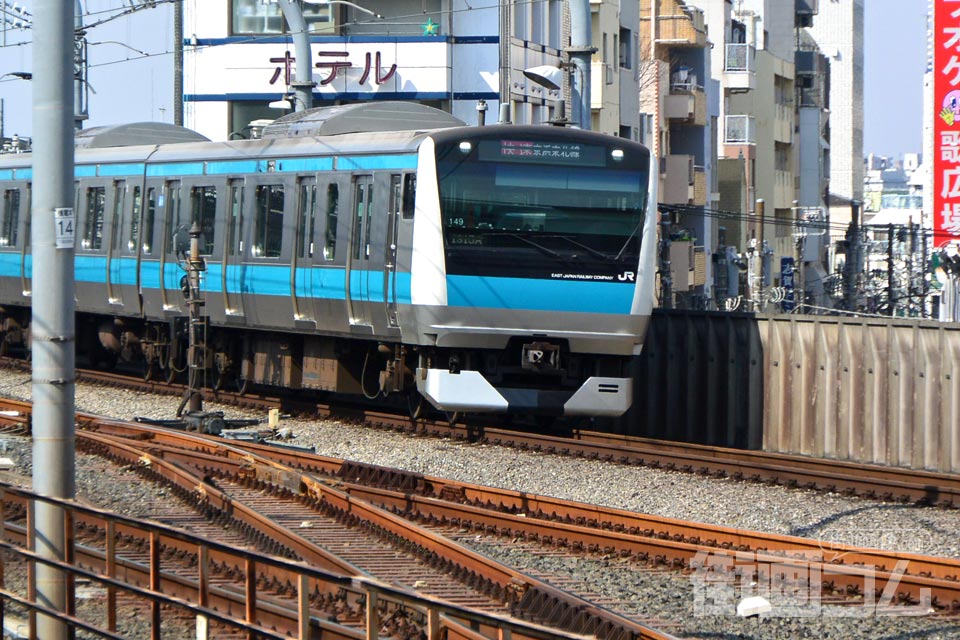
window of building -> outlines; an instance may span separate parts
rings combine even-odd
[[[100,250],[102,246],[105,202],[105,187],[89,187],[86,193],[86,210],[85,225],[80,247],[89,250]]]
[[[216,188],[211,185],[191,188],[191,224],[198,224],[201,233],[199,239],[199,248],[201,255],[212,255],[214,246],[216,203]]]
[[[9,247],[17,247],[17,236],[19,221],[20,199],[20,193],[19,189],[12,189],[4,191],[2,230],[0,230],[0,246]]]
[[[261,0],[231,0],[231,34],[278,34],[288,31],[282,10],[278,3]],[[334,29],[334,11],[331,5],[302,4],[303,17],[308,30],[312,33],[331,33]]]
[[[633,56],[632,45],[633,39],[631,31],[628,29],[621,28],[619,36],[619,66],[624,69],[633,69]]]
[[[282,185],[261,185],[256,188],[256,204],[254,237],[252,241],[254,257],[271,258],[276,258],[281,255],[284,208],[284,191]]]

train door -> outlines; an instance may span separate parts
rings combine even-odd
[[[390,204],[388,212],[383,273],[383,288],[385,309],[388,327],[393,328],[399,327],[397,304],[396,276],[397,264],[398,236],[398,226],[402,211],[403,203],[403,176],[397,174],[391,175],[390,190]]]
[[[163,217],[160,258],[160,283],[162,304],[165,311],[181,311],[183,296],[181,285],[181,279],[184,274],[180,267],[177,250],[183,248],[176,246],[176,237],[183,224],[181,213],[181,185],[179,181],[169,181],[165,184],[160,205]]]
[[[298,189],[295,242],[291,261],[290,284],[293,316],[295,321],[316,324],[314,301],[315,294],[313,280],[314,235],[316,226],[317,204],[317,186],[315,177],[300,177],[297,182]]]
[[[32,186],[29,182],[26,187],[25,208],[25,214],[23,224],[24,230],[21,244],[20,259],[21,290],[24,297],[29,298],[32,294],[32,269],[31,236],[32,230],[31,225],[32,217],[31,213],[32,193]]]
[[[25,242],[21,225],[24,216],[23,207],[24,202],[22,190],[16,185],[10,185],[15,188],[3,188],[2,193],[3,200],[0,221],[0,264],[4,276],[14,276],[12,269],[18,263],[21,275],[23,266],[21,247]],[[18,283],[14,277],[4,277],[0,283],[0,302],[7,303],[20,303],[23,299],[22,283]]]
[[[139,226],[131,231],[131,241],[134,245],[133,250],[138,252],[139,260],[139,292],[143,313],[154,317],[162,315],[163,308],[160,269],[162,244],[159,240],[158,225],[162,218],[162,199],[163,190],[161,184],[155,180],[145,183],[145,191]]]
[[[128,270],[124,268],[124,259],[121,255],[123,223],[123,215],[126,199],[126,183],[122,179],[113,182],[112,202],[110,208],[109,225],[107,231],[107,258],[106,279],[108,298],[108,304],[122,306],[124,302],[123,294],[124,284],[135,284],[133,276],[136,270]],[[130,283],[125,282],[124,277],[128,272],[131,277]]]
[[[226,319],[235,318],[242,319],[244,315],[244,309],[242,295],[243,254],[244,246],[243,229],[244,179],[232,179],[228,186],[226,214],[226,229],[225,248],[222,259],[221,283]]]
[[[351,231],[351,246],[347,264],[346,296],[351,327],[364,328],[373,332],[373,317],[370,306],[371,296],[371,279],[375,274],[371,274],[371,260],[372,256],[371,239],[373,220],[374,181],[371,175],[354,176]]]

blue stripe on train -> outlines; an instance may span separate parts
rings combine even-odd
[[[629,314],[635,289],[633,283],[462,276],[447,276],[448,305],[458,307],[474,307],[499,309]],[[230,293],[268,297],[291,298],[290,267],[282,265],[241,264],[227,266],[227,288]],[[336,267],[304,267],[297,269],[296,292],[297,297],[346,300],[345,269]],[[383,300],[385,286],[391,297],[395,286],[397,303],[409,304],[411,300],[410,274],[397,273],[394,281],[386,282],[381,271],[353,271],[351,275],[351,298],[357,299]],[[75,277],[78,282],[95,283],[105,281],[107,257],[77,255]],[[135,258],[118,256],[111,263],[111,280],[117,285],[135,285]],[[223,293],[223,264],[211,261],[202,277],[202,290],[207,293]],[[141,273],[141,285],[146,292],[160,288],[160,266],[158,261],[143,261]],[[0,254],[0,277],[20,277],[20,254],[4,252]],[[167,262],[164,269],[164,285],[170,289],[178,289],[185,272],[177,263]],[[30,256],[26,257],[28,276],[30,271]]]
[[[447,276],[448,306],[547,311],[630,314],[635,286],[631,283],[566,280],[555,280],[470,276]]]

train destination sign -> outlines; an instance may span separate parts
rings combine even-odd
[[[565,164],[581,166],[605,166],[604,148],[576,143],[522,140],[500,140],[498,141],[482,141],[479,146],[478,153],[480,161],[523,162],[532,162],[541,163],[546,161],[553,164]]]

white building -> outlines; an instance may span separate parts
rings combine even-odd
[[[327,4],[303,4],[304,19],[310,35],[313,107],[372,100],[412,100],[445,110],[470,124],[478,121],[478,100],[487,102],[486,122],[497,121],[501,101],[509,103],[511,122],[540,123],[559,118],[560,101],[566,97],[566,115],[578,122],[580,113],[573,113],[570,72],[563,73],[562,88],[549,89],[524,76],[523,70],[545,65],[567,68],[570,19],[564,0],[513,3],[505,0],[332,0]],[[286,112],[269,107],[270,103],[292,98],[297,66],[294,42],[279,4],[267,0],[185,0],[183,21],[184,45],[183,84],[185,125],[215,139],[250,136],[253,121],[278,118]],[[591,0],[593,47],[589,119],[594,129],[635,139],[639,136],[638,86],[636,57],[638,10],[637,1]]]
[[[819,2],[819,15],[808,30],[824,55],[828,58],[830,66],[830,92],[829,101],[831,134],[830,143],[830,193],[834,198],[830,214],[831,228],[836,229],[849,224],[851,217],[849,201],[862,201],[864,178],[863,152],[864,102],[863,74],[864,66],[864,0],[829,0]]]

